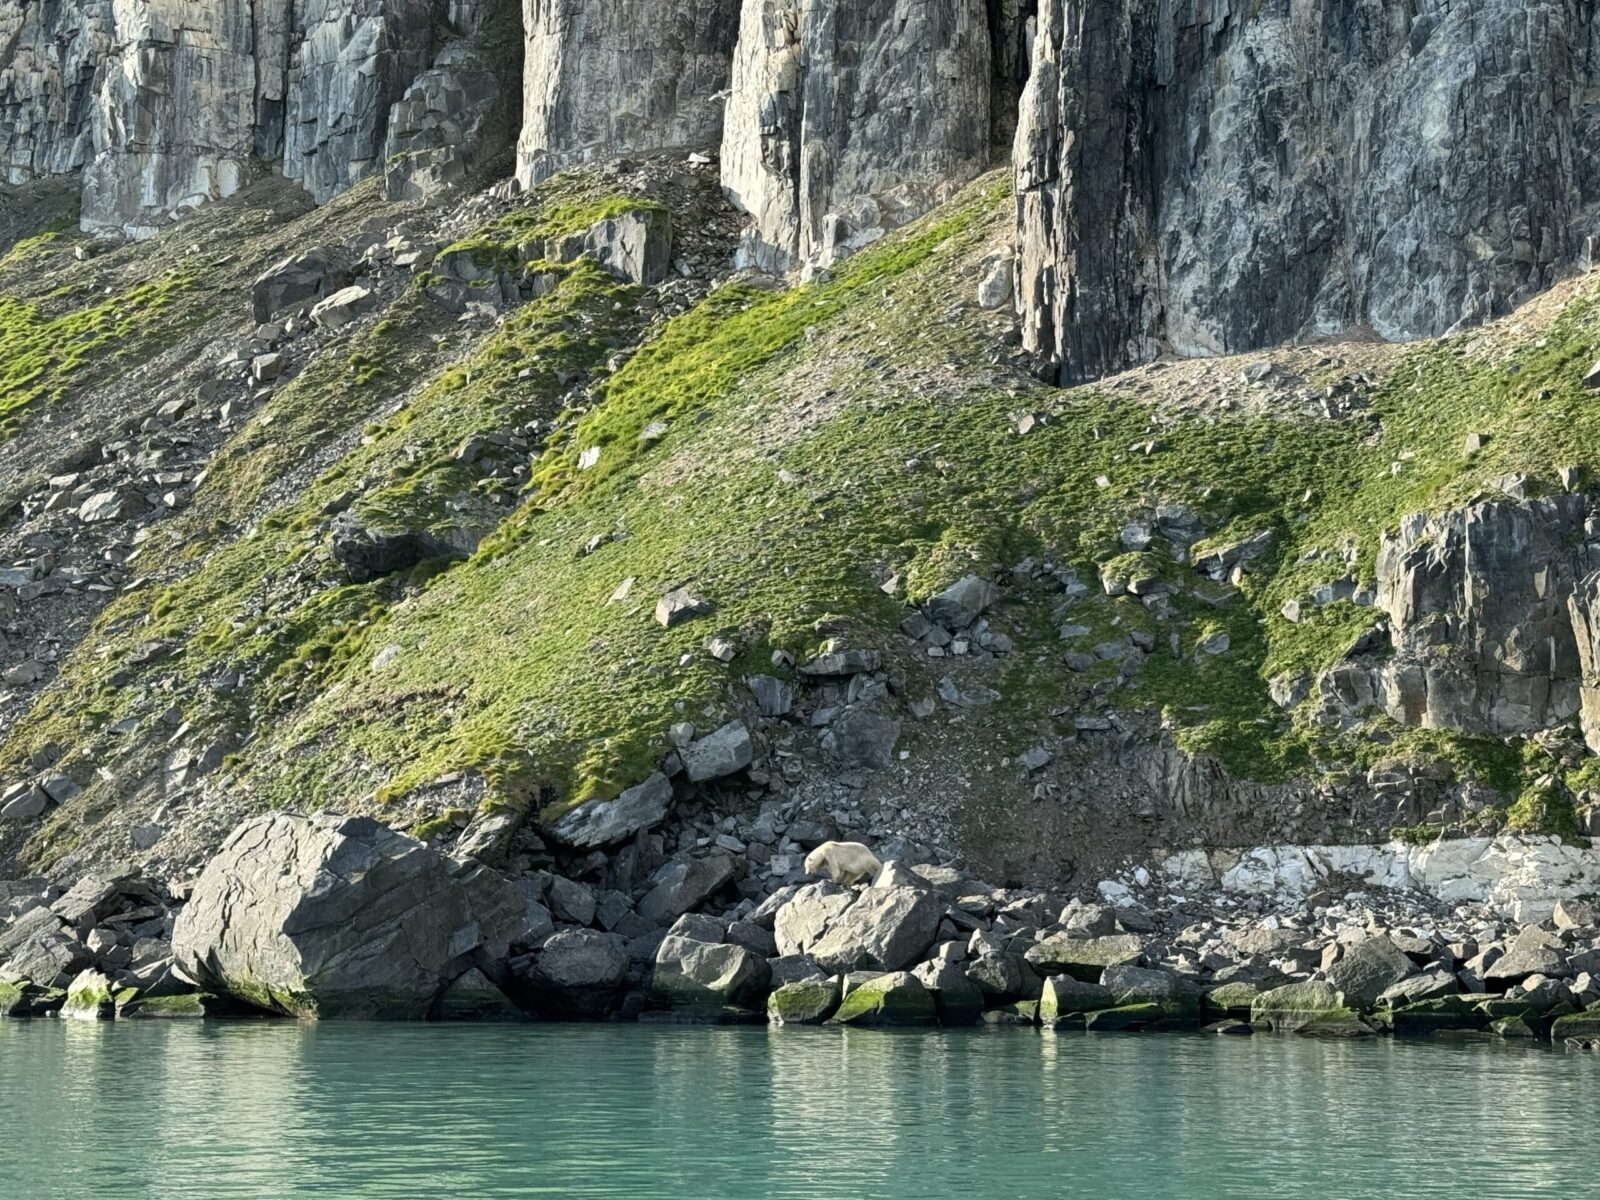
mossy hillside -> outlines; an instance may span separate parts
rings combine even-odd
[[[627,337],[638,316],[632,290],[585,262],[561,268],[557,291],[516,312],[467,353],[455,355],[439,347],[454,323],[436,325],[435,308],[413,293],[398,302],[377,329],[357,338],[352,354],[384,358],[393,368],[365,386],[351,382],[347,357],[334,351],[318,359],[225,449],[191,508],[144,549],[146,569],[170,582],[121,597],[109,606],[60,689],[44,699],[3,744],[7,760],[49,741],[73,745],[139,706],[149,674],[199,681],[225,666],[245,673],[249,686],[221,695],[203,687],[189,688],[185,716],[198,729],[219,728],[239,737],[268,723],[281,708],[312,692],[327,671],[360,655],[367,632],[404,589],[392,581],[355,585],[345,582],[327,554],[329,513],[368,501],[416,524],[432,520],[433,486],[444,475],[464,434],[558,416],[566,380],[597,368]],[[285,493],[280,481],[307,445],[348,448],[311,486]],[[154,642],[173,647],[143,670],[126,669],[133,648]],[[427,383],[410,393],[404,383],[421,358]],[[74,818],[66,813],[44,841],[59,843]],[[453,366],[426,369],[432,352]]]
[[[1409,508],[1460,494],[1462,464],[1424,491],[1391,483],[1390,451],[1368,423],[1218,416],[1165,428],[1157,455],[1129,452],[1149,430],[1146,408],[1084,389],[1058,395],[1015,382],[923,386],[930,362],[971,370],[987,349],[961,320],[929,322],[930,302],[991,231],[997,196],[982,193],[856,259],[829,281],[779,294],[729,287],[671,325],[600,390],[601,401],[546,453],[536,496],[468,564],[441,577],[369,635],[367,645],[400,645],[396,667],[378,677],[353,664],[286,736],[312,752],[264,769],[264,789],[336,802],[374,785],[390,796],[463,766],[484,770],[506,799],[554,798],[556,807],[612,794],[638,779],[664,750],[664,728],[687,713],[705,727],[732,713],[740,672],[761,669],[774,646],[804,655],[817,649],[816,618],[849,612],[856,640],[890,647],[906,606],[967,570],[1003,567],[1030,555],[1075,567],[1088,580],[1117,551],[1116,533],[1131,514],[1164,499],[1226,507],[1225,519],[1279,531],[1279,551],[1257,564],[1235,601],[1218,606],[1182,578],[1182,563],[1159,563],[1180,585],[1170,598],[1179,653],[1162,645],[1119,702],[1157,706],[1185,746],[1214,754],[1245,778],[1290,778],[1336,744],[1287,720],[1268,700],[1264,678],[1277,663],[1336,657],[1340,640],[1268,616],[1314,539],[1328,544],[1394,525]],[[1084,600],[1064,618],[1042,597],[1012,613],[1023,638],[992,683],[1007,697],[993,723],[1029,736],[1112,668],[1075,680],[1060,670],[1055,625],[1065,618],[1114,632],[1151,626],[1148,610],[1134,598]],[[656,595],[686,579],[718,605],[711,619],[663,632],[648,617]],[[1427,424],[1406,402],[1439,405],[1438,393],[1391,383],[1376,400],[1415,448]],[[1467,773],[1499,771],[1490,749],[1441,733],[1431,750],[1459,757]],[[700,650],[714,630],[741,631],[748,652],[730,672]],[[821,417],[786,430],[788,399],[801,390],[840,398]],[[1393,510],[1380,522],[1358,490],[1337,486],[1347,471],[1380,483]],[[1014,433],[1013,412],[1045,405],[1050,419],[1025,437]],[[1422,348],[1395,377],[1425,379],[1439,351]],[[1485,400],[1456,396],[1458,426],[1483,422]],[[1495,386],[1451,353],[1458,387]],[[1229,634],[1229,652],[1207,656],[1197,643],[1217,631]],[[1458,432],[1442,421],[1433,455],[1442,463]],[[924,689],[923,663],[909,656],[895,664]],[[878,586],[889,573],[901,576],[904,598],[887,598]],[[669,432],[647,447],[638,434],[659,421]],[[591,556],[577,552],[595,534],[612,538]],[[626,579],[637,580],[626,602],[607,603]],[[598,446],[598,465],[580,471],[577,456]],[[875,361],[839,350],[866,341]],[[1352,626],[1372,614],[1348,604]]]
[[[536,206],[515,209],[498,217],[469,236],[443,247],[438,256],[467,255],[479,269],[517,269],[542,256],[543,244],[549,240],[581,232],[602,221],[633,212],[665,213],[667,208],[658,201],[644,197],[597,190],[597,178],[592,171],[579,170],[556,176],[539,188],[541,203]]]
[[[151,356],[181,335],[186,323],[171,319],[175,304],[192,286],[192,277],[173,272],[98,301],[83,293],[63,293],[36,304],[0,293],[0,439],[14,436],[30,408],[59,399],[70,386],[85,384],[90,377]],[[37,244],[21,243],[7,257],[28,256]]]
[[[257,742],[240,756],[241,784],[265,802],[347,805],[401,795],[453,769],[482,770],[499,802],[572,805],[635,783],[664,752],[666,725],[686,717],[707,729],[737,711],[744,674],[770,670],[769,651],[815,652],[818,617],[847,613],[852,643],[882,647],[914,695],[932,692],[927,664],[895,634],[907,607],[969,570],[995,574],[1030,555],[1096,582],[1125,522],[1165,501],[1193,505],[1214,532],[1273,530],[1277,539],[1231,600],[1206,590],[1188,565],[1158,546],[1153,564],[1171,589],[1164,623],[1136,598],[1089,597],[1067,605],[1047,587],[1008,589],[1000,611],[1018,646],[983,677],[1004,699],[966,722],[961,736],[1019,742],[1058,727],[1057,710],[1078,711],[1115,665],[1076,676],[1062,669],[1059,624],[1089,625],[1088,644],[1138,628],[1160,635],[1145,669],[1106,702],[1156,708],[1184,746],[1214,753],[1243,778],[1289,778],[1321,762],[1377,761],[1360,737],[1300,728],[1270,705],[1265,680],[1279,670],[1326,666],[1374,614],[1351,603],[1332,605],[1296,625],[1275,615],[1283,600],[1345,572],[1347,543],[1365,581],[1381,534],[1409,511],[1470,499],[1493,474],[1583,451],[1567,427],[1587,421],[1576,380],[1595,348],[1591,295],[1579,295],[1551,332],[1520,353],[1518,373],[1451,342],[1402,352],[1365,418],[1345,422],[1207,412],[1163,427],[1151,454],[1151,406],[1091,387],[1056,393],[991,364],[995,350],[960,297],[976,261],[1004,231],[1008,197],[987,180],[946,209],[853,259],[828,279],[780,293],[734,284],[670,323],[565,420],[538,467],[534,490],[471,561],[396,591],[344,585],[326,568],[323,509],[341,493],[372,497],[435,474],[490,401],[544,361],[539,342],[500,341],[503,362],[463,361],[461,383],[418,405],[381,374],[371,383],[395,410],[367,418],[366,442],[232,549],[213,553],[189,585],[164,589],[122,609],[99,647],[129,646],[155,632],[182,641],[186,675],[222,661],[256,663],[271,681]],[[240,441],[217,486],[236,522],[250,521],[271,489],[276,438],[310,436],[331,393],[308,394]],[[1395,730],[1383,752],[1456,755],[1464,773],[1503,773],[1503,755],[1468,739]],[[684,582],[716,603],[713,616],[664,632],[650,618],[656,596]],[[717,631],[736,633],[745,650],[730,668],[713,662],[702,646]],[[1466,461],[1459,444],[1467,429],[1497,430],[1488,452]],[[431,411],[439,420],[422,452],[409,455],[410,427]],[[395,351],[393,336],[350,350],[365,365]],[[102,688],[77,711],[112,714],[120,695]],[[625,314],[629,304],[595,278],[599,308]],[[909,726],[905,742],[915,751],[949,731]],[[572,299],[566,280],[549,307],[524,310],[534,322]],[[1045,416],[1026,436],[1015,432],[1019,410]],[[1228,652],[1206,655],[1199,642],[1226,632]],[[369,665],[384,646],[399,648],[382,672]]]
[[[344,585],[325,551],[329,512],[349,507],[424,530],[456,519],[440,498],[478,487],[451,464],[464,431],[499,429],[538,416],[556,416],[561,377],[593,367],[619,344],[630,313],[622,304],[632,292],[587,262],[564,268],[557,292],[521,309],[476,347],[403,402],[395,394],[413,364],[395,362],[399,345],[445,330],[426,300],[408,293],[381,325],[358,338],[349,355],[368,365],[379,357],[392,364],[382,380],[356,383],[347,359],[335,354],[319,358],[223,451],[191,508],[147,552],[146,569],[193,567],[170,584],[111,606],[101,627],[127,627],[123,643],[171,640],[182,645],[183,671],[197,675],[223,662],[248,664],[276,690],[309,683],[300,670],[324,661],[381,606],[375,585]],[[365,417],[374,417],[335,464],[290,501],[253,522],[304,447],[337,440]],[[309,598],[287,583],[295,575],[314,580]]]

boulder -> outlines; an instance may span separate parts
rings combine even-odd
[[[669,863],[653,876],[654,887],[638,902],[637,911],[642,919],[659,926],[668,925],[684,913],[694,909],[707,898],[734,878],[735,869],[732,857],[723,853],[715,853],[702,858],[683,858]]]
[[[1025,951],[1024,958],[1046,975],[1066,973],[1087,982],[1098,982],[1104,969],[1111,966],[1140,965],[1144,960],[1143,942],[1139,936],[1126,934],[1086,938],[1056,934],[1039,941]]]
[[[1558,930],[1575,929],[1593,929],[1600,925],[1600,917],[1593,903],[1574,899],[1562,899],[1557,902],[1553,914],[1553,920]]]
[[[807,955],[777,955],[768,960],[774,987],[790,983],[826,978],[819,967]]]
[[[1113,1003],[1111,991],[1097,983],[1089,983],[1067,974],[1049,976],[1044,982],[1038,1010],[1040,1023],[1047,1027],[1054,1027],[1082,1013],[1111,1007]]]
[[[849,992],[829,1023],[864,1026],[924,1026],[937,1024],[937,1010],[933,996],[914,975],[906,971],[895,971],[866,980]]]
[[[993,997],[1019,997],[1024,987],[1024,965],[1017,955],[985,945],[964,966],[966,975],[985,995]]]
[[[709,601],[682,587],[661,597],[655,609],[655,620],[665,628],[672,628],[684,622],[710,613],[714,607]]]
[[[960,1027],[974,1025],[983,1015],[985,1003],[984,992],[966,975],[960,963],[931,961],[919,965],[912,972],[934,998],[940,1024],[947,1027]]]
[[[74,978],[67,989],[66,997],[59,1014],[66,1019],[90,1020],[111,1019],[114,1015],[114,1004],[111,981],[98,970],[86,969]]]
[[[1000,593],[996,585],[975,575],[968,575],[950,586],[924,604],[924,612],[929,620],[951,630],[965,629],[994,604]]]
[[[753,759],[753,744],[747,727],[741,721],[734,721],[695,741],[681,752],[687,778],[692,782],[704,782],[728,776],[749,767]]]
[[[640,208],[600,220],[587,229],[546,242],[543,256],[553,262],[570,262],[580,258],[592,258],[608,273],[623,281],[646,285],[659,284],[668,276],[672,254],[673,240],[670,216],[666,210],[658,208]]]
[[[774,933],[780,955],[804,955],[823,937],[830,925],[854,904],[856,898],[853,892],[828,880],[799,887],[788,902],[778,909],[774,921]]]
[[[767,994],[770,978],[770,969],[765,958],[746,948],[735,944],[712,944],[669,935],[663,941],[656,955],[650,990],[652,999],[675,1010],[718,1011],[725,1007],[758,1008]]]
[[[92,956],[74,930],[66,926],[52,910],[42,906],[28,910],[0,935],[0,980],[26,980],[45,988],[65,989],[77,975],[92,964]]]
[[[889,717],[860,710],[851,710],[838,717],[823,734],[821,741],[824,749],[846,767],[888,769],[896,763],[894,751],[901,732],[901,723]]]
[[[1401,980],[1385,989],[1376,999],[1375,1003],[1377,1007],[1398,1008],[1422,1001],[1455,994],[1460,991],[1459,982],[1454,973],[1442,967],[1436,966]]]
[[[1573,973],[1566,964],[1563,943],[1555,936],[1535,926],[1528,926],[1521,930],[1512,941],[1505,954],[1487,967],[1482,976],[1486,982],[1509,985],[1535,974],[1567,978]]]
[[[548,884],[548,900],[551,913],[556,921],[581,926],[588,926],[594,921],[597,903],[592,889],[582,883],[557,875],[551,875]]]
[[[276,314],[314,300],[320,300],[351,285],[354,279],[348,258],[341,249],[318,249],[304,252],[276,263],[256,279],[252,287],[252,304],[255,322],[259,325],[269,322]]]
[[[806,950],[826,970],[838,972],[865,968],[899,972],[915,964],[934,941],[945,906],[934,893],[923,888],[865,888],[853,904],[832,921],[824,935]]]
[[[1558,1045],[1569,1039],[1592,1041],[1600,1038],[1600,1011],[1586,1011],[1581,1013],[1569,1014],[1557,1018],[1553,1023],[1551,1029],[1551,1040]]]
[[[334,292],[319,302],[311,309],[310,317],[316,324],[329,329],[339,329],[354,323],[360,315],[375,305],[374,293],[368,288],[352,285]]]
[[[1200,1013],[1200,990],[1195,983],[1168,970],[1143,968],[1129,965],[1119,965],[1106,968],[1099,983],[1110,993],[1115,1005],[1156,1004],[1168,1017],[1197,1018]]]
[[[1266,1026],[1279,1033],[1315,1032],[1319,1029],[1335,1030],[1347,1026],[1354,1015],[1345,1005],[1343,995],[1329,984],[1320,980],[1286,985],[1261,993],[1252,1006],[1252,1023]]]
[[[614,1005],[627,975],[629,958],[626,941],[620,935],[584,929],[561,931],[548,938],[536,953],[512,962],[515,979],[512,989],[518,1000],[545,1016],[564,1019],[604,1017]]]
[[[572,809],[544,828],[555,840],[577,849],[590,849],[622,842],[660,823],[666,816],[673,802],[671,783],[663,773],[655,772],[641,783],[625,790],[614,800],[589,802]]]
[[[768,1021],[773,1025],[815,1025],[824,1023],[833,1015],[839,1004],[839,984],[831,979],[818,978],[784,983],[767,998]]]
[[[792,710],[794,699],[794,688],[792,684],[773,676],[765,675],[756,675],[747,678],[746,683],[756,701],[758,710],[763,717],[772,718],[787,716]]]
[[[712,945],[719,945],[730,940],[727,936],[728,930],[727,923],[720,919],[706,914],[686,913],[675,921],[667,932],[667,938],[679,938]]]
[[[1262,990],[1257,984],[1244,981],[1236,981],[1220,985],[1209,990],[1202,999],[1202,1009],[1205,1013],[1243,1020],[1249,1018],[1255,1000]]]
[[[1461,995],[1446,995],[1397,1008],[1386,1015],[1386,1022],[1396,1036],[1422,1036],[1442,1031],[1475,1030],[1484,1028],[1489,1018],[1474,998]]]
[[[28,982],[10,983],[0,980],[0,1018],[24,1018],[48,1016],[57,1013],[66,999],[65,989],[46,987]]]
[[[134,992],[118,991],[114,1015],[119,1020],[193,1020],[213,1017],[246,1015],[252,1010],[230,997],[223,997],[191,991],[172,995],[149,996]]]
[[[1084,1013],[1085,1031],[1098,1033],[1115,1032],[1136,1032],[1167,1021],[1167,1015],[1159,1004],[1146,1003],[1121,1006]]]
[[[173,932],[173,955],[181,970],[204,989],[226,992],[263,1008],[305,1017],[422,1019],[455,980],[474,966],[497,966],[526,913],[526,896],[487,867],[459,863],[368,818],[314,817],[280,813],[249,819],[231,834],[197,881]]]
[[[1371,1009],[1386,991],[1417,973],[1414,963],[1387,936],[1375,936],[1347,946],[1340,958],[1325,970],[1326,981],[1335,989],[1343,993],[1348,1005],[1361,1009]]]

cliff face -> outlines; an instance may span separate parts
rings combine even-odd
[[[668,148],[705,148],[715,144],[722,126],[721,94],[726,90],[738,15],[738,0],[524,0],[526,51],[524,119],[518,154],[518,178],[528,187],[567,167],[626,154]]]
[[[90,0],[77,4],[46,5],[4,0],[0,4],[0,168],[7,183],[17,184],[42,176],[67,173],[83,168],[93,155],[90,128],[102,67],[112,47],[114,24],[110,0]]]
[[[166,0],[138,4],[79,0],[51,5],[0,4],[0,157],[9,183],[83,170],[83,225],[146,237],[175,213],[235,193],[261,162],[277,164],[321,203],[379,167],[384,159],[391,108],[436,56],[439,30],[477,22],[482,4],[442,6],[434,0],[225,0],[205,6]]]
[[[1594,120],[1587,94],[1596,78],[1594,6],[1574,0],[1458,0],[1415,4],[1150,0],[1042,0],[1031,85],[1024,100],[1015,156],[1020,201],[1021,283],[1027,341],[1059,358],[1065,379],[1091,378],[1152,356],[1166,344],[1182,355],[1240,351],[1302,337],[1367,327],[1389,340],[1429,336],[1500,312],[1544,287],[1583,250],[1600,192],[1582,153]]]
[[[632,795],[622,812],[655,810],[687,750],[747,773],[753,803],[826,814],[839,833],[960,845],[1006,879],[1169,845],[1378,837],[1395,825],[1599,834],[1600,641],[1596,288],[1576,277],[1597,211],[1589,93],[1600,21],[1578,0],[1355,3],[1291,0],[248,0],[0,0],[0,862],[46,862],[173,832],[159,853],[187,866],[228,817],[287,803],[388,804],[422,830],[483,804],[545,815]],[[63,230],[79,173],[84,226],[145,236],[137,247]],[[982,173],[1014,123],[1015,169]]]
[[[744,258],[768,270],[785,270],[802,263],[826,265],[928,209],[983,170],[990,150],[991,40],[983,0],[869,0],[840,4],[745,0],[722,150],[724,183],[735,202],[755,217],[744,246]]]

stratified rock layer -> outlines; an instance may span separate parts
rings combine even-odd
[[[526,47],[523,126],[518,151],[518,178],[528,187],[567,167],[622,155],[671,148],[714,147],[722,130],[722,96],[727,84],[737,24],[738,0],[523,0]]]
[[[801,263],[825,265],[931,208],[984,168],[990,145],[991,48],[984,0],[799,0],[744,0],[722,149],[723,181],[731,197],[754,218],[743,252],[748,261],[767,270],[785,270]]]
[[[1171,0],[1041,0],[1032,76],[1024,95],[1015,150],[1021,229],[1021,291],[1027,343],[1058,358],[1065,381],[1097,377],[1171,348],[1185,354],[1240,351],[1319,333],[1367,327],[1390,339],[1434,335],[1503,310],[1549,284],[1581,251],[1597,195],[1594,170],[1583,163],[1590,122],[1583,97],[1594,81],[1592,7],[1572,0],[1472,0],[1404,6],[1275,0],[1195,6]]]

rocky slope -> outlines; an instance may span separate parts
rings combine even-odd
[[[858,2],[628,5],[354,3],[185,10],[0,4],[0,245],[0,878],[30,879],[11,916],[49,906],[81,879],[140,880],[124,898],[176,903],[258,813],[330,811],[369,841],[368,817],[543,896],[571,887],[615,897],[605,920],[578,906],[549,931],[592,967],[593,934],[662,935],[680,914],[752,909],[807,881],[801,851],[832,836],[868,842],[885,857],[1056,900],[1173,860],[1222,887],[1236,868],[1205,855],[1261,845],[1373,883],[1428,890],[1405,846],[1470,847],[1485,879],[1501,868],[1495,836],[1557,837],[1513,872],[1541,902],[1593,888],[1572,844],[1600,831],[1599,494],[1593,487],[1597,289],[1583,267],[1591,186],[1576,151],[1591,18],[1579,5],[1221,6]],[[473,971],[504,992],[514,937],[445,954],[431,980]],[[1524,922],[1545,917],[1474,881],[1470,898]],[[715,881],[673,913],[649,896]],[[239,993],[202,953],[185,970]],[[1505,128],[1540,152],[1499,154]],[[1027,938],[1061,932],[1035,913]]]

